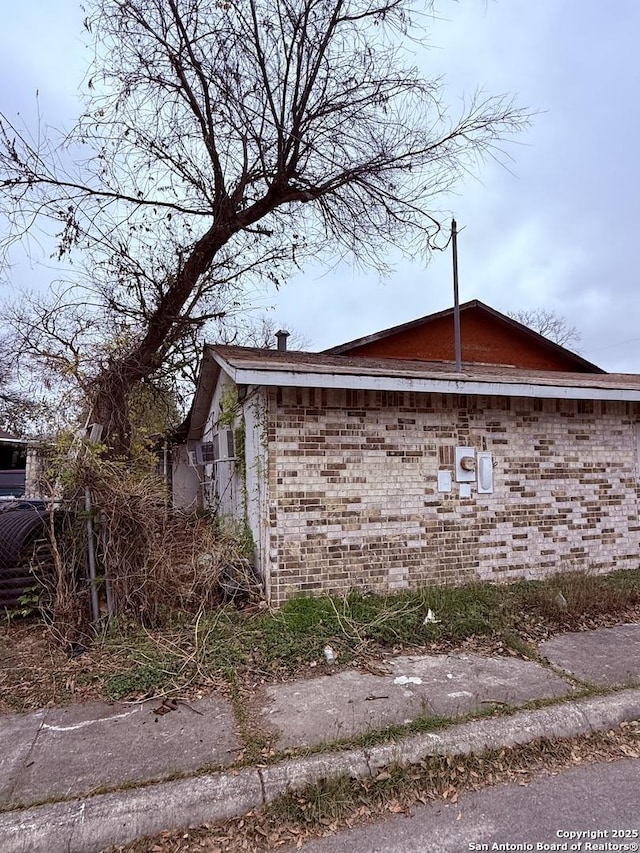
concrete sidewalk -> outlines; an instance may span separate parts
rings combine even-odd
[[[0,717],[0,845],[3,853],[74,851],[91,853],[145,834],[230,817],[261,805],[289,790],[320,778],[348,774],[361,778],[392,762],[410,763],[435,752],[460,753],[527,742],[541,736],[569,736],[617,725],[624,720],[640,719],[640,688],[628,685],[640,684],[640,625],[635,624],[555,637],[539,647],[540,654],[550,665],[512,658],[465,654],[390,657],[375,675],[351,669],[265,688],[252,698],[253,716],[270,735],[276,751],[288,749],[298,756],[255,768],[237,765],[244,745],[230,704],[221,697],[169,704],[157,700],[135,705],[95,703]],[[453,717],[454,723],[439,730],[368,748],[345,749],[338,743],[426,716]],[[455,717],[482,712],[494,706],[514,708],[513,714],[455,724]],[[622,688],[608,695],[574,701],[572,697],[586,685]],[[534,700],[557,700],[557,704],[533,711],[515,710]],[[303,750],[329,743],[333,747],[306,757]]]

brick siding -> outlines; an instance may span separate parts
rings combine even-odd
[[[539,577],[565,569],[587,569],[599,572],[637,566],[639,545],[636,425],[640,411],[637,404],[344,390],[286,388],[270,390],[268,410],[268,453],[271,598],[275,605],[299,593],[345,592],[356,585],[385,592],[424,584]],[[437,493],[437,470],[453,470],[454,448],[463,444],[494,453],[494,494],[478,494],[473,483],[471,498],[460,499],[456,482],[450,494]]]

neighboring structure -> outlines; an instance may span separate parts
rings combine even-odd
[[[26,470],[27,464],[27,441],[11,435],[0,429],[0,497],[20,497],[24,495],[25,491]]]
[[[571,371],[466,363],[458,374],[450,363],[393,357],[304,353],[219,346],[206,347],[198,389],[181,450],[192,479],[182,478],[181,504],[200,501],[246,525],[254,536],[256,568],[263,578],[268,599],[276,605],[297,593],[342,592],[359,585],[382,592],[421,584],[536,577],[564,569],[588,569],[599,572],[638,565],[640,538],[638,519],[640,376],[605,374],[577,356]],[[517,361],[529,358],[527,345],[514,346]]]
[[[37,446],[27,440],[12,436],[0,429],[0,499],[22,498],[39,499],[41,495],[38,485],[41,463]]]

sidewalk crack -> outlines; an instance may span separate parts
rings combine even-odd
[[[267,801],[266,794],[265,784],[261,768],[256,768],[259,777],[261,788],[262,802],[263,806],[267,805]]]
[[[11,785],[8,791],[7,800],[10,805],[12,801],[17,786],[25,769],[29,766],[30,758],[34,750],[39,737],[43,729],[46,720],[50,712],[49,709],[45,709],[42,719],[24,759],[16,769]]]
[[[371,767],[370,760],[371,755],[370,750],[364,748],[363,753],[370,777],[373,778],[373,772]]]

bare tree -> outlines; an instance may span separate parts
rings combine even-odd
[[[575,349],[580,341],[581,335],[576,326],[570,326],[566,319],[552,311],[542,308],[526,309],[509,312],[508,316],[562,346]]]
[[[41,360],[79,383],[115,448],[126,452],[130,433],[126,399],[137,383],[179,368],[209,322],[238,309],[247,280],[281,282],[308,257],[328,259],[343,255],[384,271],[390,245],[411,254],[430,251],[439,235],[438,199],[487,155],[501,157],[501,139],[528,124],[529,116],[506,98],[473,97],[459,116],[450,120],[443,107],[441,80],[422,78],[404,45],[426,42],[429,1],[421,14],[408,0],[96,0],[84,24],[95,39],[96,63],[88,82],[88,106],[73,133],[61,140],[46,128],[30,134],[0,113],[0,180],[10,229],[8,244],[38,226],[57,240],[59,258],[72,259],[84,276],[56,290],[51,300],[24,301],[12,314],[12,325],[22,337],[22,356]]]
[[[3,336],[0,340],[0,429],[21,437],[38,434],[42,435],[49,423],[49,407],[45,404],[42,393],[30,393],[31,389],[26,388],[18,382],[13,362],[7,341]]]

